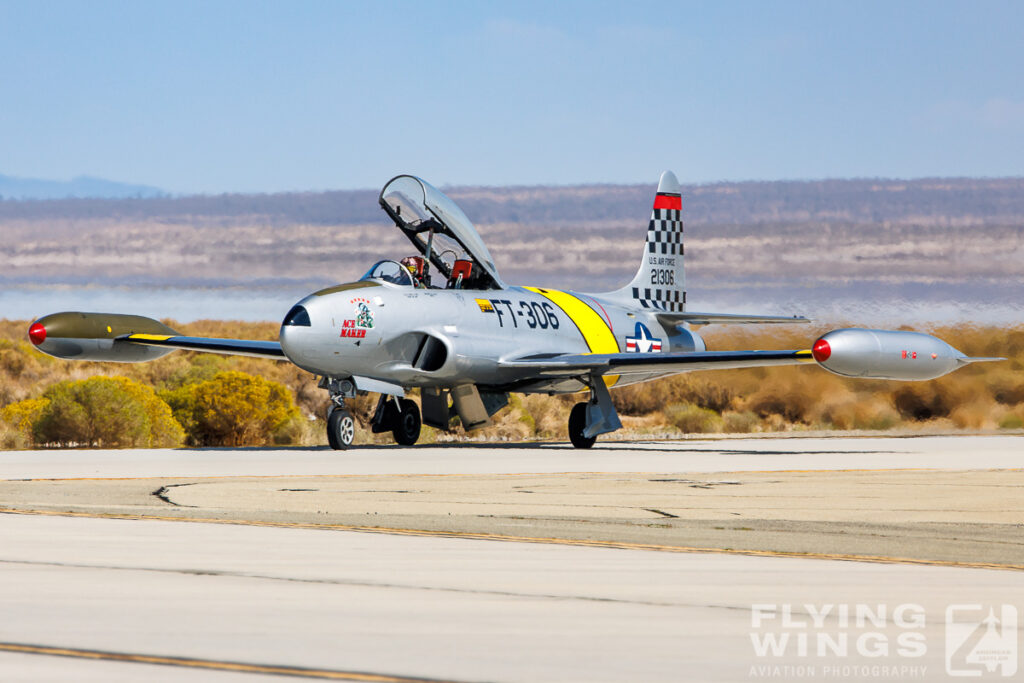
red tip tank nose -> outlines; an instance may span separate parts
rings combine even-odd
[[[828,342],[824,339],[818,339],[814,344],[812,348],[812,355],[817,362],[821,363],[829,359],[831,352],[831,348]]]
[[[44,342],[46,338],[46,330],[44,326],[38,322],[31,325],[28,333],[29,337],[33,344],[38,345]]]

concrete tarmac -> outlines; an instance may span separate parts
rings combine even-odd
[[[661,548],[751,551],[808,556],[883,557],[906,560],[1024,568],[1024,470],[953,471],[900,470],[896,471],[832,471],[701,473],[584,473],[489,475],[347,475],[292,477],[235,477],[0,481],[0,508],[71,514],[183,519],[302,526],[414,531],[421,533],[647,545]]]
[[[7,515],[0,525],[0,605],[0,670],[3,681],[138,681],[157,668],[167,680],[245,676],[238,668],[305,669],[308,676],[347,680],[556,681],[733,681],[767,677],[794,679],[769,672],[815,666],[815,679],[864,680],[879,665],[905,672],[901,679],[938,680],[945,677],[945,611],[950,604],[1001,605],[1024,595],[1024,573],[799,559],[670,553],[333,531],[18,515]],[[71,657],[2,653],[10,645],[102,654],[65,679]],[[816,640],[821,632],[848,644],[842,655],[802,656],[796,645],[798,633]],[[774,653],[758,648],[788,632],[793,641]],[[154,658],[159,667],[115,660],[114,655]],[[818,628],[811,620],[826,604],[834,607]],[[825,667],[846,667],[847,675],[825,675]],[[873,619],[856,623],[856,610],[869,610]],[[969,614],[980,621],[985,615],[977,608]]]
[[[987,610],[998,618],[1001,653],[1019,644],[1018,615],[1024,613],[1024,525],[1022,437],[732,439],[602,444],[586,453],[556,445],[360,448],[343,454],[320,449],[0,452],[0,681],[285,680],[617,681],[704,680],[943,680],[951,672],[977,671],[976,650],[994,642]],[[1019,663],[1018,649],[999,663],[998,675]],[[964,628],[947,630],[947,613],[954,608]]]
[[[91,478],[254,476],[386,474],[478,474],[584,472],[712,472],[923,468],[936,469],[1007,469],[1024,467],[1024,436],[975,436],[788,438],[739,438],[637,442],[600,441],[590,450],[577,450],[564,443],[474,443],[404,448],[389,446],[364,446],[340,453],[324,448],[159,450],[60,450],[0,452],[0,479],[45,478]]]

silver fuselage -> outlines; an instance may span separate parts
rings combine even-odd
[[[361,376],[409,387],[447,387],[468,383],[522,392],[562,393],[580,391],[585,385],[575,378],[538,376],[533,371],[503,366],[504,361],[545,355],[704,350],[701,338],[686,328],[664,328],[653,311],[627,308],[591,295],[518,286],[500,290],[458,290],[420,289],[373,280],[342,285],[315,293],[298,302],[308,313],[308,325],[282,325],[280,336],[282,350],[293,363],[310,372],[333,378]],[[622,386],[673,373],[630,374],[607,382]]]

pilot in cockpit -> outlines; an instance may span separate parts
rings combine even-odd
[[[416,255],[403,258],[400,263],[409,271],[411,275],[416,288],[427,288],[424,275],[425,265],[425,258]]]

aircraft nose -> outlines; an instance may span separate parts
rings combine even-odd
[[[322,314],[318,320],[318,327],[313,326],[313,320],[318,316],[318,311],[309,309],[309,301],[303,300],[292,307],[285,316],[280,329],[279,338],[283,352],[295,363],[303,367],[309,366],[319,360],[319,351],[323,341],[324,332]]]
[[[311,328],[311,321],[308,310],[302,304],[295,304],[288,312],[282,322],[280,333],[280,339],[283,347],[289,339],[294,339],[297,335],[294,333],[300,328]]]
[[[346,375],[366,366],[361,364],[367,355],[374,349],[379,338],[379,330],[373,318],[372,311],[357,309],[354,304],[347,306],[343,300],[353,296],[346,293],[339,304],[338,298],[313,294],[299,301],[287,312],[280,329],[279,339],[283,353],[296,365],[316,374]],[[366,343],[371,339],[375,340],[373,345]]]

